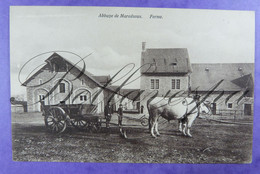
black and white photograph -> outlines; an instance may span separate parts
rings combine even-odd
[[[251,11],[152,8],[106,7],[33,6],[10,6],[10,65],[12,144],[13,161],[83,162],[112,163],[252,163],[252,148],[254,111],[255,13]]]

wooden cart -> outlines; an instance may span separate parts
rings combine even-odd
[[[54,133],[60,133],[64,132],[68,125],[71,125],[76,128],[82,130],[87,130],[92,132],[96,132],[100,131],[102,123],[102,116],[101,116],[94,114],[94,110],[96,109],[96,105],[84,104],[72,104],[68,105],[64,104],[56,105],[46,105],[42,104],[41,107],[42,107],[42,111],[44,118],[45,125],[48,131]]]

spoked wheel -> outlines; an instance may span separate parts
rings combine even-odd
[[[72,120],[71,119],[72,126],[80,130],[84,130],[87,129],[88,125],[88,122],[87,121],[80,118],[76,118]]]
[[[46,126],[48,131],[54,133],[61,133],[65,130],[67,125],[66,120],[66,114],[64,110],[62,108],[58,107],[51,107],[46,114],[44,119],[45,123],[45,127]]]

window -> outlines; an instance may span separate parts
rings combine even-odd
[[[154,79],[151,79],[151,89],[154,89]]]
[[[232,103],[228,103],[228,108],[232,108]]]
[[[159,89],[159,79],[151,79],[151,89]]]
[[[175,79],[172,79],[172,89],[175,89]]]
[[[80,101],[87,101],[87,96],[85,95],[80,95]]]
[[[84,79],[81,80],[81,85],[84,85]]]
[[[45,99],[44,95],[39,95],[39,101],[43,101]]]
[[[156,84],[155,88],[158,89],[159,89],[159,79],[156,79]]]
[[[60,83],[59,87],[60,85],[60,93],[65,93],[65,83]]]
[[[172,79],[172,89],[180,89],[180,79]]]
[[[176,88],[179,89],[180,89],[180,79],[175,80],[177,81],[177,83]]]

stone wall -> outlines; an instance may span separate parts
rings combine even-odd
[[[159,79],[159,82],[158,97],[164,97],[167,93],[170,89],[171,90],[169,94],[166,96],[170,96],[180,91],[182,91],[186,93],[187,95],[188,89],[188,75],[182,76],[148,76],[142,75],[141,78],[140,82],[141,90],[144,90],[140,97],[140,106],[144,105],[144,113],[146,114],[148,113],[147,106],[147,100],[153,96],[156,93],[157,89],[151,89],[151,79]],[[172,79],[180,79],[180,89],[172,89]]]
[[[52,72],[48,70],[44,70],[36,76],[27,84],[27,92],[28,112],[40,111],[39,94],[44,96],[49,92],[53,89],[53,90],[49,96],[44,99],[45,104],[49,104],[51,105],[58,104],[65,99],[65,104],[77,104],[82,102],[77,98],[77,94],[81,92],[86,91],[83,93],[89,96],[85,102],[90,103],[94,94],[100,89],[95,82],[94,82],[89,78],[85,75],[80,76],[79,78],[74,78],[78,76],[78,72],[73,70],[66,75],[60,83],[65,83],[65,92],[60,94],[60,89],[59,84],[55,90],[53,88],[59,81],[64,75],[64,72]],[[104,91],[102,91],[94,102],[94,104],[98,104],[98,113],[103,112],[103,106],[100,106],[105,102],[101,102],[104,100]],[[69,98],[66,98],[72,89],[73,93]]]

